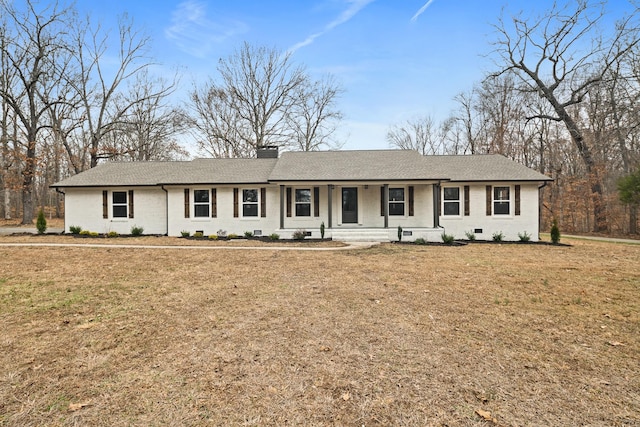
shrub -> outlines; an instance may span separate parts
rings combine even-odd
[[[87,236],[91,235],[91,232],[88,230],[82,230],[77,234],[81,235],[85,235]]]
[[[427,241],[423,238],[420,237],[420,238],[415,239],[414,243],[417,244],[422,245],[427,244]]]
[[[45,215],[42,209],[40,209],[37,216],[36,225],[37,230],[38,234],[43,234],[46,232],[47,226],[47,222],[45,216]]]
[[[466,239],[470,241],[474,241],[476,240],[476,236],[474,232],[472,231],[466,231],[465,233]]]
[[[106,236],[107,237],[111,238],[116,237],[118,237],[118,233],[115,231],[109,231]]]
[[[185,230],[184,230],[180,232],[182,238],[183,237],[188,237],[190,236],[190,232]]]
[[[253,237],[253,232],[251,231],[245,231],[244,233],[244,237],[247,238],[249,238]]]
[[[299,230],[294,231],[293,235],[293,239],[296,240],[304,240],[306,236],[307,233],[306,230],[302,229],[297,229]]]
[[[99,235],[99,233],[97,232],[89,232],[89,235],[92,237],[98,237]]]
[[[320,227],[321,240],[322,239],[324,239],[325,233],[325,225],[324,221],[322,221]]]
[[[73,226],[73,225],[69,227],[69,230],[71,234],[81,234],[82,230],[83,229],[79,226]]]
[[[269,235],[270,240],[275,241],[279,240],[280,238],[279,234],[275,233],[273,233]]]
[[[143,234],[144,228],[139,226],[135,226],[135,225],[131,227],[131,235],[135,236],[139,236]]]
[[[551,240],[553,244],[558,244],[560,241],[560,237],[561,237],[559,228],[557,224],[557,220],[555,219],[554,218],[552,225],[550,233],[551,237]]]
[[[444,233],[443,232],[441,236],[443,243],[448,244],[453,244],[453,243],[455,239],[454,235],[451,235]]]
[[[492,238],[494,242],[502,242],[504,235],[501,230],[500,232],[495,232],[492,234]]]
[[[202,238],[203,236],[203,232],[199,231],[193,234],[193,237],[198,238]]]
[[[520,242],[529,242],[531,237],[532,236],[525,231],[521,233],[518,233],[518,235]]]
[[[231,233],[226,236],[230,239],[237,239],[239,236],[237,234]]]
[[[398,241],[401,242],[402,240],[403,230],[401,226],[398,226],[397,231]]]
[[[210,240],[218,240],[218,236],[214,234],[213,235],[209,235],[208,238]]]

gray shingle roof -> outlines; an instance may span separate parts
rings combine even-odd
[[[55,184],[54,187],[85,187],[176,185],[218,184],[230,184],[307,181],[398,181],[441,180],[464,181],[545,181],[549,178],[533,170],[499,155],[447,156],[423,156],[413,150],[364,150],[360,151],[284,152],[279,159],[199,159],[191,161],[159,162],[112,162],[103,164]]]

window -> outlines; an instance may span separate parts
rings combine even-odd
[[[209,194],[209,190],[194,190],[194,217],[209,217],[210,212],[209,211],[210,201]]]
[[[258,217],[258,189],[243,189],[242,192],[242,211],[243,217]]]
[[[389,215],[399,216],[403,216],[405,213],[405,188],[389,188]]]
[[[494,215],[506,215],[510,214],[510,187],[494,187]]]
[[[125,218],[128,216],[127,207],[128,209],[127,195],[127,191],[114,191],[112,194],[112,200],[113,218]]]
[[[460,187],[443,187],[443,209],[444,215],[460,215]]]
[[[311,189],[295,189],[295,216],[311,216]]]

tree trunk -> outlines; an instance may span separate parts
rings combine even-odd
[[[630,219],[629,228],[629,233],[632,234],[638,234],[638,229],[637,225],[638,221],[638,206],[636,205],[630,205],[630,213],[629,215]]]
[[[30,138],[28,145],[25,163],[25,167],[22,173],[23,177],[22,195],[23,201],[23,214],[22,225],[33,224],[34,212],[33,187],[33,180],[35,175],[36,163],[36,142]]]

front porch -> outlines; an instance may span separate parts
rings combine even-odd
[[[349,242],[389,242],[398,241],[398,228],[367,228],[361,227],[353,228],[337,228],[325,229],[325,238],[330,238],[336,241]],[[402,241],[412,242],[417,239],[421,238],[429,242],[441,242],[441,236],[444,230],[443,228],[408,227],[402,229]],[[282,238],[291,239],[296,229],[281,229],[276,231]],[[305,229],[310,238],[321,238],[320,228],[314,229]]]

